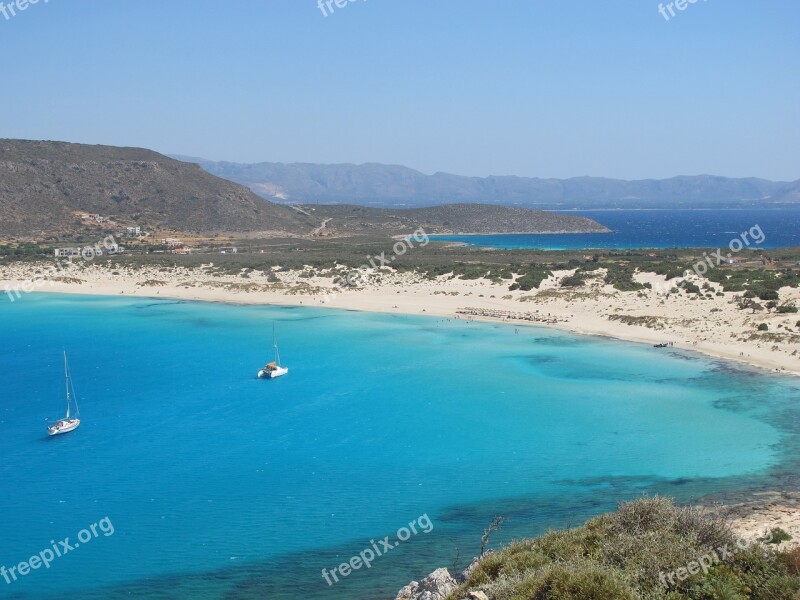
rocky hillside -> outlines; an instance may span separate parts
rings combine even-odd
[[[5,237],[63,235],[80,230],[80,222],[73,214],[78,211],[116,218],[120,222],[198,233],[223,232],[276,231],[292,233],[309,233],[319,224],[315,220],[289,208],[265,201],[243,186],[213,176],[196,165],[177,161],[149,150],[40,141],[0,140],[0,234]]]
[[[600,516],[575,529],[550,533],[540,538],[516,542],[498,552],[490,552],[473,562],[465,572],[456,574],[441,568],[419,582],[413,582],[398,592],[396,600],[706,600],[720,599],[743,600],[795,600],[800,597],[800,549],[789,544],[791,536],[782,529],[765,527],[749,536],[736,535],[724,519],[697,509],[676,507],[669,499],[646,498],[621,505],[617,512]]]
[[[470,204],[456,204],[426,208],[395,210],[371,208],[352,205],[337,205],[303,206],[304,210],[325,222],[325,231],[339,233],[383,232],[389,234],[405,233],[421,226],[428,234],[467,233],[551,233],[559,232],[580,233],[608,232],[605,227],[590,219],[561,213],[549,212],[513,207]]]

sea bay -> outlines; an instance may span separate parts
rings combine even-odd
[[[24,599],[74,592],[82,598],[113,598],[146,591],[148,597],[180,597],[176,590],[208,598],[250,598],[268,592],[272,597],[341,598],[387,597],[428,567],[474,556],[483,526],[496,513],[510,518],[497,541],[533,534],[612,508],[617,500],[660,491],[683,499],[769,487],[797,477],[800,384],[794,380],[731,367],[697,355],[548,330],[438,318],[285,307],[249,307],[204,303],[42,294],[0,304],[4,349],[0,449],[4,534],[0,539],[0,564],[10,566],[108,516],[116,530],[9,585],[3,591]],[[331,587],[320,574],[426,513],[435,527]],[[62,348],[68,350],[84,422],[78,431],[48,440],[43,423],[63,410]],[[271,355],[271,325],[275,322],[289,376],[275,381],[257,381],[255,372]]]

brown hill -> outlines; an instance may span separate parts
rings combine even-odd
[[[11,140],[2,139],[0,143],[0,234],[6,237],[74,234],[81,227],[73,214],[78,211],[116,218],[120,222],[198,233],[268,231],[291,233],[309,233],[318,225],[317,221],[290,208],[265,201],[243,186],[213,176],[196,165],[178,161],[146,149],[87,145],[58,142]]]
[[[399,209],[382,209],[351,205],[335,205],[303,206],[304,210],[325,221],[325,230],[331,233],[350,233],[381,232],[392,235],[406,233],[421,225],[428,233],[446,234],[451,233],[473,233],[477,234],[498,233],[584,233],[607,232],[605,227],[590,219],[562,213],[541,211],[515,207],[475,204],[452,204],[425,208]]]

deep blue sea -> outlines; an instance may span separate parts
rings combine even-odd
[[[495,543],[571,525],[644,493],[666,493],[682,500],[798,484],[800,449],[800,384],[796,380],[733,367],[689,353],[539,329],[441,319],[304,308],[252,307],[157,300],[28,294],[15,303],[0,300],[2,346],[0,418],[0,566],[11,567],[58,542],[107,517],[115,529],[9,584],[0,579],[1,598],[160,599],[391,599],[401,586],[440,565],[465,564],[478,550],[482,530],[495,513],[508,518]],[[434,530],[416,535],[332,587],[320,575],[425,514]],[[76,432],[49,440],[44,419],[59,417],[63,408],[62,349],[67,348],[84,423]],[[255,372],[271,354],[271,324],[275,323],[288,376],[275,381],[257,381]]]
[[[750,230],[758,226],[763,233],[763,242],[759,244],[751,243],[750,248],[773,248],[800,245],[800,207],[780,209],[706,210],[619,210],[565,211],[566,214],[588,217],[611,229],[612,233],[535,235],[527,234],[430,236],[436,241],[455,241],[477,246],[504,249],[535,248],[549,250],[592,249],[685,248],[695,247],[724,248],[744,232],[748,232],[747,240],[751,240]],[[761,238],[756,228],[754,234]]]

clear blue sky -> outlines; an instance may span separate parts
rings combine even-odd
[[[406,165],[428,173],[443,171],[467,175],[658,177],[702,173],[790,180],[800,178],[800,3],[795,0],[699,0],[666,22],[654,0],[356,0],[325,18],[314,0],[42,0],[7,20],[0,13],[1,88],[0,136],[148,147],[163,152],[242,162],[377,162]]]

